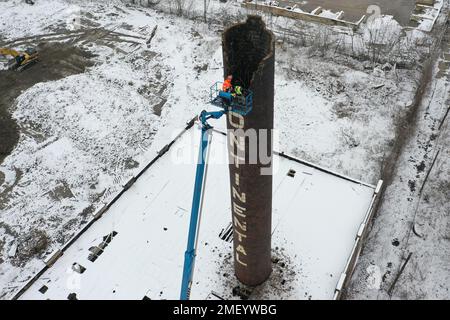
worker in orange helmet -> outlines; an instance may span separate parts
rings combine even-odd
[[[233,79],[232,75],[229,75],[224,81],[222,88],[222,91],[226,92],[230,92],[232,88],[232,77]]]

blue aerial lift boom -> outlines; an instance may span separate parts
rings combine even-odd
[[[230,111],[244,115],[246,115],[251,111],[253,103],[253,93],[248,90],[243,90],[241,96],[230,92],[222,91],[222,83],[216,82],[210,89],[210,103],[221,108],[221,110],[208,112],[204,110],[199,116],[201,124],[201,138],[195,179],[194,192],[193,196],[188,237],[187,248],[185,252],[184,261],[183,274],[181,288],[180,300],[188,300],[190,296],[196,252],[199,226],[199,219],[202,207],[202,200],[204,191],[206,160],[205,155],[207,151],[209,143],[209,130],[213,128],[208,122],[209,119],[219,119],[225,114]]]

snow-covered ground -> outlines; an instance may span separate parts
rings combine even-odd
[[[121,183],[141,167],[184,126],[185,122],[208,106],[209,85],[222,78],[221,31],[224,27],[215,23],[205,24],[139,6],[126,6],[121,1],[97,2],[49,0],[37,1],[34,7],[16,0],[0,3],[0,40],[14,45],[37,44],[44,38],[31,38],[37,35],[54,34],[68,45],[73,45],[96,54],[91,60],[96,64],[84,72],[54,81],[41,82],[23,92],[10,109],[21,130],[20,142],[0,166],[0,298],[8,298],[38,270],[40,260],[67,240],[86,223],[90,213],[111,197]],[[327,59],[311,57],[308,49],[284,43],[277,47],[275,127],[279,132],[281,150],[369,183],[375,183],[395,141],[396,126],[408,109],[414,94],[418,70],[397,69],[389,66],[366,69],[363,63],[339,56]],[[71,36],[68,31],[85,30],[108,31],[117,33],[102,32]],[[155,37],[147,44],[156,25]],[[15,39],[31,37],[20,42]]]
[[[450,152],[449,148],[450,136],[448,111],[450,104],[450,71],[448,60],[450,49],[450,38],[447,34],[443,41],[442,51],[439,51],[439,58],[433,66],[430,80],[428,84],[415,121],[411,125],[410,134],[398,160],[392,180],[386,190],[379,210],[348,291],[349,298],[360,299],[448,299],[450,295],[450,175]]]
[[[151,299],[179,299],[186,242],[196,165],[192,159],[197,157],[200,132],[198,124],[183,133],[164,155],[160,158],[96,221],[65,251],[61,258],[24,292],[20,299],[66,299],[71,294],[80,299],[141,299],[145,296]],[[374,193],[374,187],[345,179],[298,162],[275,155],[273,214],[272,222],[273,272],[266,284],[253,290],[249,299],[332,299],[355,242],[355,236],[369,211]],[[232,246],[230,197],[224,197],[229,188],[227,137],[220,132],[213,132],[198,242],[191,299],[205,299],[213,292],[226,299],[239,299],[235,292],[240,285],[233,273]],[[91,259],[94,246],[105,247],[98,259]],[[102,238],[114,231],[114,236],[106,247],[101,245]],[[80,274],[74,272],[74,262],[86,269]],[[286,174],[292,169],[297,173],[292,177]],[[44,286],[48,288],[44,293],[40,289]]]

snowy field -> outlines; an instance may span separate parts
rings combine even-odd
[[[105,213],[68,248],[57,262],[43,273],[23,294],[19,299],[67,299],[71,294],[82,300],[91,299],[141,299],[145,296],[151,299],[179,299],[184,257],[193,191],[192,182],[195,177],[195,161],[199,146],[195,142],[200,140],[200,127],[196,124],[181,135],[171,148],[146,171],[139,178]],[[355,238],[366,216],[370,211],[375,188],[355,181],[350,181],[310,166],[275,155],[274,160],[274,190],[272,232],[273,254],[273,271],[267,283],[249,292],[249,299],[332,299],[355,242]],[[224,299],[239,299],[236,288],[241,288],[233,273],[230,197],[225,196],[230,188],[227,158],[227,137],[221,133],[213,132],[205,190],[191,298],[203,300],[213,293]],[[113,233],[107,247],[101,245],[103,238]],[[94,260],[95,246],[105,248]],[[290,170],[297,172],[292,177],[287,174]]]
[[[8,108],[20,129],[20,139],[13,151],[0,165],[0,298],[8,299],[39,270],[43,258],[64,243],[87,223],[92,212],[110,199],[123,183],[151,159],[155,152],[171,140],[192,117],[208,107],[209,85],[222,78],[221,33],[224,27],[216,21],[208,24],[137,6],[127,6],[119,1],[100,2],[40,0],[33,7],[17,0],[0,3],[0,44],[23,48],[29,45],[50,45],[60,43],[92,54],[89,66],[82,72],[58,79],[39,82],[19,94]],[[419,70],[403,69],[380,65],[375,67],[337,54],[327,58],[311,55],[309,49],[284,43],[277,46],[275,113],[275,127],[278,131],[277,149],[360,180],[375,184],[395,142],[397,126],[409,108],[415,92]],[[60,63],[64,66],[64,57],[60,57]],[[0,85],[3,77],[0,70]]]

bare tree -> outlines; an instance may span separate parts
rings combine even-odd
[[[178,16],[184,16],[189,17],[191,13],[194,0],[168,0],[169,5],[169,9],[171,13],[175,13]]]
[[[397,45],[398,45],[401,39],[400,33],[401,28],[396,21],[391,20],[387,20],[383,18],[376,18],[367,23],[364,35],[364,38],[368,55],[372,63],[381,62],[388,59]]]
[[[318,31],[314,38],[312,38],[312,43],[310,48],[309,49],[309,55],[312,56],[317,55],[321,56],[325,56],[334,41],[330,30],[327,26],[323,26],[321,24],[318,28]]]
[[[138,5],[149,7],[160,3],[163,0],[130,0],[132,4],[140,4]]]

